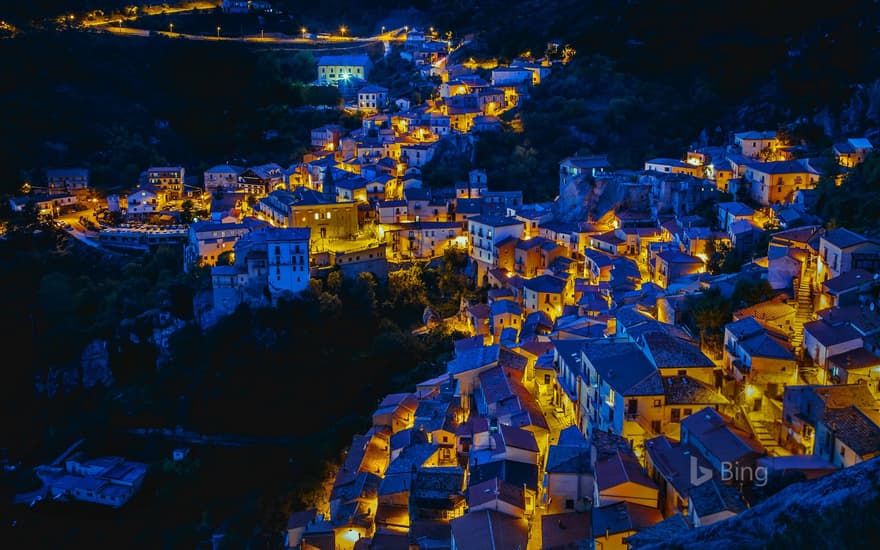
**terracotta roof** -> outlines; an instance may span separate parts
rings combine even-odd
[[[593,509],[592,516],[594,537],[598,537],[602,534],[615,534],[641,530],[662,521],[662,515],[658,509],[623,501],[616,503],[599,507]]]
[[[606,457],[597,461],[595,467],[595,480],[600,492],[616,487],[625,483],[633,483],[653,489],[658,489],[657,485],[645,472],[635,455],[618,449],[612,456]]]
[[[539,449],[533,433],[527,430],[517,427],[504,424],[499,424],[499,431],[506,446],[514,447],[538,453]]]
[[[468,506],[473,508],[483,504],[497,500],[508,503],[521,509],[525,509],[525,498],[523,487],[495,478],[482,482],[472,485],[467,490],[467,496]]]
[[[822,237],[824,240],[842,249],[848,248],[870,240],[863,235],[856,233],[845,228],[836,228],[825,233]]]
[[[716,391],[713,387],[706,383],[688,376],[672,376],[663,378],[663,386],[666,398],[666,404],[669,405],[679,404],[684,405],[706,405],[727,404],[730,402],[725,397]]]
[[[863,269],[855,269],[823,282],[823,286],[832,292],[837,293],[856,288],[867,283],[870,283],[873,279],[873,274]]]
[[[592,515],[588,512],[567,512],[569,513],[549,514],[541,517],[541,532],[542,548],[549,550],[566,548],[580,548],[579,543],[588,544],[592,539]]]
[[[875,420],[878,414],[874,413],[874,420],[857,407],[848,407],[844,409],[833,409],[825,411],[824,423],[844,445],[863,458],[880,454],[880,428]]]
[[[731,419],[719,413],[710,407],[706,407],[681,421],[682,430],[687,430],[689,436],[699,441],[706,450],[720,461],[735,462],[750,455],[762,455],[765,451],[761,443],[748,434],[739,429],[734,427]]]
[[[528,540],[528,527],[525,519],[518,519],[493,510],[482,510],[475,512],[469,513],[450,522],[452,534],[456,548],[460,550],[498,550],[516,548],[525,548]]]
[[[692,488],[689,493],[690,504],[698,515],[704,517],[725,511],[740,513],[746,510],[747,506],[740,493],[733,487],[713,478],[708,481]]]

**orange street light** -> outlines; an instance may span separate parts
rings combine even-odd
[[[217,26],[216,30],[217,32],[217,37],[219,38],[220,36],[221,26]]]
[[[341,25],[339,30],[341,35],[344,36],[347,31],[347,29],[345,25]]]
[[[305,27],[303,27],[300,29],[304,39],[306,38],[306,34],[307,30]]]

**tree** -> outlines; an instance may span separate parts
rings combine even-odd
[[[717,357],[721,354],[723,343],[723,334],[724,326],[732,320],[732,308],[730,300],[722,296],[719,290],[711,289],[698,294],[688,296],[687,301],[689,308],[692,326],[699,335],[702,346],[710,355]]]
[[[192,200],[188,199],[181,204],[181,208],[180,219],[181,223],[188,224],[192,223],[193,219],[193,213],[194,205]]]
[[[230,250],[227,250],[218,255],[216,265],[219,266],[226,266],[233,265],[234,255],[234,251]]]
[[[733,304],[739,307],[746,307],[769,300],[776,294],[770,284],[766,279],[755,280],[741,279],[738,280],[731,298]]]

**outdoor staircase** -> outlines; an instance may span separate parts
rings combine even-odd
[[[767,450],[769,455],[775,455],[779,454],[780,445],[773,434],[774,429],[773,422],[765,420],[763,416],[758,412],[753,411],[744,413],[749,426],[756,440]]]
[[[796,355],[800,356],[803,350],[803,329],[804,325],[812,320],[813,312],[813,296],[810,277],[802,277],[798,282],[796,288],[796,296],[797,302],[795,316],[792,326],[793,332],[791,338],[791,344],[795,350]]]
[[[753,420],[751,422],[754,434],[756,438],[765,448],[778,446],[778,443],[767,425],[770,424],[762,420]]]

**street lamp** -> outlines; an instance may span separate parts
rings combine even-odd
[[[172,23],[170,23],[169,25],[170,31],[170,33],[173,33],[174,24]]]
[[[383,26],[381,28],[381,34],[384,34],[385,32],[385,28],[387,27]]]
[[[264,29],[261,28],[261,40],[264,40]]]
[[[303,27],[300,29],[302,34],[303,39],[307,38],[306,37],[307,28]]]
[[[341,25],[339,30],[340,30],[341,37],[342,36],[344,36],[347,30],[346,26],[345,25]]]
[[[218,25],[216,29],[217,33],[217,38],[221,37],[220,36],[221,26]]]

